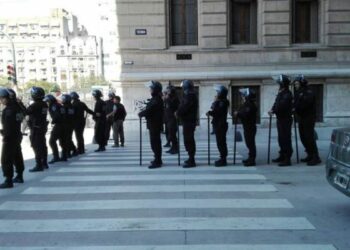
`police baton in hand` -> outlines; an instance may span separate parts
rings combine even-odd
[[[299,153],[298,144],[297,127],[297,121],[296,114],[293,110],[293,115],[294,129],[295,139],[296,151],[297,163],[299,163]],[[296,79],[292,82],[293,90],[293,103],[295,106],[295,101],[296,87],[295,85],[297,80]]]
[[[268,147],[267,164],[270,164],[270,156],[271,140],[271,135],[272,119],[272,114],[269,113],[269,125],[268,140]]]
[[[139,120],[140,140],[140,150],[139,154],[140,158],[140,166],[142,166],[142,117],[140,117]]]
[[[234,118],[234,142],[233,157],[233,163],[235,166],[236,162],[236,156],[237,140],[237,129],[238,117],[237,114]]]
[[[181,164],[181,158],[180,143],[180,122],[178,117],[177,119],[177,126],[178,142],[178,166],[182,165]]]
[[[212,164],[209,162],[211,162],[210,155],[211,154],[210,149],[210,117],[208,113],[207,116],[207,126],[208,132],[207,130],[208,145],[208,165]]]

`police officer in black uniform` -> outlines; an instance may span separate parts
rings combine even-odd
[[[175,112],[177,111],[179,104],[179,100],[174,86],[169,85],[166,90],[166,93],[164,101],[164,112],[166,125],[167,137],[169,140],[171,144],[171,148],[167,151],[166,152],[170,154],[177,154],[178,152],[178,148],[177,127],[177,121],[175,116]]]
[[[102,96],[103,96],[101,91],[96,89],[97,90],[93,90],[92,94],[96,101],[94,111],[95,131],[94,137],[96,142],[99,146],[97,150],[94,151],[96,152],[105,151],[105,147],[107,143],[106,136],[106,103],[102,100]]]
[[[23,120],[23,112],[19,106],[14,100],[10,98],[11,92],[4,88],[0,88],[0,101],[5,107],[2,113],[1,121],[2,123],[2,130],[0,131],[3,138],[2,151],[1,158],[1,162],[3,173],[5,180],[0,186],[1,189],[12,188],[13,186],[14,165],[16,165],[16,157],[20,154],[21,150],[20,146],[22,139],[21,127],[21,123]],[[17,175],[16,179],[21,179],[23,183],[23,176],[24,166],[17,165]]]
[[[216,137],[217,146],[220,153],[220,157],[215,163],[215,167],[222,167],[227,165],[227,156],[228,152],[227,147],[226,136],[228,128],[227,118],[229,103],[227,99],[228,90],[225,86],[221,85],[217,85],[213,87],[217,93],[214,103],[212,105],[211,110],[207,112],[207,116],[212,116],[213,118],[212,122]]]
[[[150,88],[150,92],[152,97],[147,104],[145,109],[138,114],[139,117],[145,117],[147,122],[147,128],[149,129],[151,148],[154,154],[154,159],[149,167],[151,169],[159,168],[163,165],[162,158],[161,131],[163,125],[164,103],[162,97],[162,86],[159,82],[155,81],[150,81],[146,86]]]
[[[76,120],[74,126],[74,130],[77,143],[77,153],[79,154],[83,154],[85,153],[84,132],[86,121],[85,112],[91,115],[94,115],[94,112],[90,109],[88,108],[86,104],[79,99],[79,96],[77,92],[71,92],[70,95],[72,99],[72,105],[76,113]]]
[[[14,161],[16,171],[17,175],[13,180],[14,183],[23,183],[23,172],[25,167],[24,166],[23,154],[22,153],[21,144],[18,151],[17,149],[16,154]],[[17,115],[18,118],[23,121],[26,113],[26,108],[20,99],[18,99],[16,93],[13,89],[9,88],[7,88],[8,91],[10,95],[10,100],[18,107],[20,111]]]
[[[183,93],[184,94],[177,111],[175,115],[182,120],[183,128],[183,134],[185,147],[189,157],[185,162],[183,166],[185,168],[189,168],[196,167],[195,157],[196,149],[196,145],[195,141],[194,134],[196,127],[197,116],[198,110],[198,99],[195,91],[193,82],[190,80],[184,80],[181,85],[182,85]]]
[[[26,113],[29,117],[28,125],[30,130],[30,142],[35,154],[36,166],[32,169],[28,171],[33,172],[43,171],[43,169],[48,168],[47,159],[48,155],[48,151],[46,141],[46,135],[48,127],[47,115],[48,113],[48,107],[47,103],[43,101],[45,96],[45,92],[42,88],[38,87],[32,87],[30,91],[32,100],[34,101],[27,109]]]
[[[235,114],[241,121],[243,126],[245,142],[249,151],[247,160],[243,160],[243,164],[247,167],[256,165],[255,161],[256,157],[256,147],[255,138],[257,130],[256,123],[257,111],[257,107],[255,101],[256,95],[250,88],[244,88],[239,90],[241,95],[244,100],[244,102],[237,112]]]
[[[49,162],[49,164],[53,164],[56,162],[63,161],[67,161],[67,150],[65,140],[65,130],[64,132],[65,126],[64,127],[65,119],[65,114],[66,116],[65,108],[60,104],[59,104],[54,96],[49,94],[45,96],[44,101],[48,103],[49,107],[49,111],[51,118],[51,123],[53,126],[50,137],[49,142],[49,144],[52,150],[53,155],[53,159]],[[59,153],[57,145],[57,141],[59,141],[62,151],[62,156],[60,159],[59,154]]]
[[[76,112],[71,102],[72,98],[69,94],[63,94],[61,98],[62,100],[62,104],[65,109],[65,115],[66,113],[64,127],[65,127],[64,132],[65,130],[65,143],[67,150],[67,157],[69,158],[73,156],[77,156],[78,155],[77,150],[74,144],[72,139],[73,135],[74,125],[76,124],[76,120],[77,116],[76,117]]]
[[[115,96],[115,93],[111,91],[109,91],[108,95],[108,99],[109,100],[105,101],[106,105],[106,114],[109,114],[113,112],[113,108],[114,104],[113,100]],[[108,143],[108,141],[110,137],[110,132],[113,125],[113,118],[112,116],[108,116],[106,122],[106,131],[105,129],[106,137],[106,143]],[[105,145],[107,146],[107,144]]]
[[[309,88],[307,79],[303,75],[299,75],[295,80],[299,85],[294,97],[294,105],[295,112],[298,118],[299,130],[300,138],[303,145],[307,154],[306,158],[300,160],[303,162],[305,162],[310,166],[314,166],[321,163],[318,150],[314,131],[315,127],[316,117],[316,100],[315,95],[311,89]]]
[[[269,116],[275,114],[277,118],[277,123],[278,141],[280,148],[279,157],[272,161],[278,163],[280,167],[289,166],[291,165],[291,157],[293,152],[292,145],[291,134],[293,119],[292,120],[293,98],[292,94],[289,89],[290,81],[289,77],[285,75],[280,75],[276,81],[279,85],[279,91],[274,104],[272,108],[269,112]]]

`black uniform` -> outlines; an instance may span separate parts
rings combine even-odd
[[[292,108],[293,104],[292,103],[293,99],[292,94],[290,90],[285,88],[279,92],[277,96],[274,104],[272,110],[276,116],[277,120],[278,141],[280,148],[280,157],[279,161],[290,161],[293,151],[292,146],[291,133],[293,120],[292,117]]]
[[[169,152],[174,152],[174,153],[178,151],[178,139],[176,133],[177,135],[177,121],[175,116],[175,112],[177,111],[179,104],[179,99],[175,96],[170,96],[164,101],[165,105],[165,108],[164,113],[166,125],[167,138],[171,143],[171,148]]]
[[[76,113],[75,109],[71,103],[66,103],[62,106],[65,108],[65,121],[64,125],[65,129],[65,143],[67,150],[67,157],[70,157],[77,154],[77,150],[72,140],[74,127],[76,123]]]
[[[100,99],[97,99],[95,105],[94,111],[95,129],[95,140],[98,145],[99,145],[99,149],[104,149],[107,143],[106,136],[106,105],[104,101]]]
[[[237,113],[237,117],[241,120],[243,126],[245,142],[247,147],[249,151],[248,158],[247,162],[255,162],[256,156],[256,147],[255,138],[257,130],[256,123],[257,107],[254,101],[250,99],[246,98],[246,100],[242,106],[239,109]]]
[[[1,158],[1,163],[4,177],[6,178],[6,182],[11,188],[13,184],[12,180],[14,172],[14,164],[16,167],[16,171],[18,175],[23,176],[24,166],[20,161],[22,160],[18,157],[22,155],[21,148],[22,135],[21,130],[21,123],[23,120],[23,112],[15,101],[10,100],[8,104],[3,111],[2,114],[1,120],[3,128],[2,127],[1,133],[3,137],[2,151]]]
[[[195,161],[196,145],[195,141],[194,134],[196,127],[198,104],[198,99],[194,91],[189,91],[188,93],[184,93],[183,99],[181,101],[177,113],[178,117],[182,120],[183,128],[184,144],[189,156],[189,162],[194,164],[190,164],[195,166]]]
[[[164,104],[163,100],[158,92],[152,95],[152,97],[147,104],[145,110],[141,111],[139,114],[140,117],[145,117],[147,122],[147,129],[149,129],[151,148],[154,154],[154,160],[153,165],[162,165],[162,156],[161,137],[161,133],[163,124]]]
[[[106,123],[106,127],[105,131],[106,135],[106,146],[110,137],[110,133],[113,123],[113,118],[112,116],[108,118],[107,117]],[[106,114],[111,114],[109,113],[113,112],[113,108],[114,104],[113,100],[107,100],[106,102],[105,100],[106,107],[105,105],[105,110]]]
[[[229,103],[229,102],[226,98],[224,99],[219,99],[217,100],[212,104],[211,109],[208,113],[209,115],[213,117],[213,118],[212,122],[216,137],[217,146],[219,150],[220,154],[220,159],[225,162],[227,157],[228,152],[227,147],[226,136],[228,128],[227,118]]]
[[[90,109],[88,108],[86,104],[78,99],[74,99],[72,102],[72,105],[76,113],[76,120],[74,126],[74,130],[76,138],[77,144],[77,148],[78,154],[85,154],[84,131],[86,123],[85,112],[92,115],[95,113]]]
[[[316,119],[316,101],[314,93],[306,86],[302,86],[295,94],[295,112],[298,117],[300,138],[303,145],[307,154],[305,161],[311,161],[309,160],[319,161],[319,154],[316,142],[314,131]]]
[[[48,127],[47,115],[48,113],[48,106],[45,101],[39,100],[35,100],[33,104],[28,107],[26,112],[29,117],[28,125],[30,129],[30,141],[34,151],[36,163],[37,168],[47,168],[47,161],[48,153],[46,141],[46,135]]]
[[[65,141],[66,136],[65,135],[65,125],[64,127],[66,113],[65,109],[63,106],[56,102],[57,103],[52,103],[49,107],[49,112],[52,119],[51,124],[52,122],[53,126],[50,137],[49,142],[51,148],[53,153],[53,159],[54,161],[58,161],[60,160],[59,153],[56,141],[58,140],[62,149],[62,156],[61,160],[66,161],[67,159],[67,149]]]

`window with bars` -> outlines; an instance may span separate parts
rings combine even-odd
[[[293,22],[292,33],[292,39],[293,43],[317,43],[319,38],[318,15],[319,8],[318,5],[318,0],[293,0],[292,16]]]
[[[257,44],[257,0],[230,0],[230,30],[231,44]]]
[[[169,10],[170,16],[170,46],[193,45],[198,45],[198,11],[197,0],[170,0],[170,12]]]

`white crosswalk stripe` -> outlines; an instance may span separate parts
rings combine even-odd
[[[292,234],[314,232],[315,228],[308,220],[295,212],[293,204],[279,195],[275,186],[270,184],[264,175],[258,173],[258,167],[247,168],[230,164],[224,168],[216,168],[207,164],[207,144],[200,140],[196,157],[199,167],[187,169],[177,166],[177,155],[163,154],[164,167],[154,170],[149,170],[146,165],[153,155],[146,143],[143,154],[143,166],[139,166],[138,143],[130,143],[124,148],[112,149],[108,148],[106,152],[87,154],[65,164],[59,164],[36,184],[26,188],[12,200],[7,200],[0,203],[0,215],[10,213],[10,218],[3,216],[0,220],[0,238],[7,239],[5,243],[0,246],[0,250],[37,250],[41,249],[90,250],[95,249],[112,250],[336,250],[331,244],[307,244],[296,237],[285,244],[279,241],[274,244],[262,244],[263,237],[253,237],[247,244],[227,242],[218,236],[222,233],[229,235],[271,232]],[[202,233],[205,240],[189,243],[188,238]],[[218,154],[216,146],[212,144],[211,164]],[[27,238],[25,245],[18,245],[17,234]],[[182,152],[181,164],[186,157],[186,153]],[[134,239],[123,243],[119,242],[130,237]],[[243,157],[236,153],[238,163]],[[233,160],[231,147],[230,163]],[[119,241],[113,238],[120,236]]]

